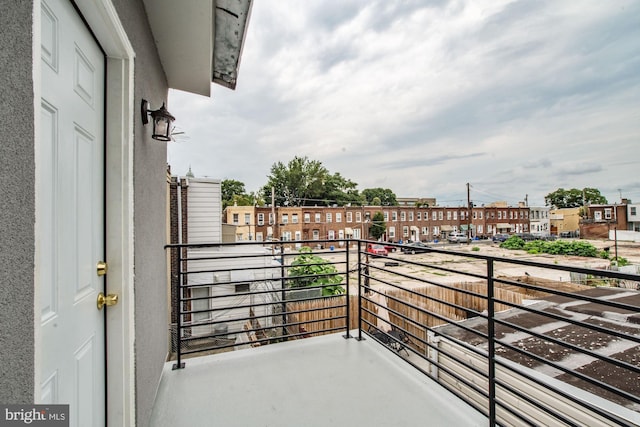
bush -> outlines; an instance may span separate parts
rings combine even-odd
[[[514,250],[523,249],[525,245],[525,241],[521,238],[515,235],[512,235],[502,243],[500,244],[500,248],[502,248]]]
[[[510,237],[500,245],[501,248],[512,249],[522,249],[532,254],[546,253],[554,255],[571,255],[587,257],[599,257],[608,258],[608,256],[603,256],[603,251],[599,252],[598,249],[589,243],[580,241],[567,241],[563,240],[549,241],[536,240],[527,242],[514,235]]]
[[[331,285],[322,288],[322,296],[339,295],[345,293],[345,289],[341,286],[342,280],[342,276],[338,275],[336,267],[323,258],[313,254],[311,248],[307,247],[303,247],[299,249],[300,255],[295,258],[288,271],[289,280],[289,287],[296,288],[311,286]]]
[[[480,247],[474,246],[473,248],[472,246],[472,251],[480,251]]]

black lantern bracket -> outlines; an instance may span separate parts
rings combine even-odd
[[[143,126],[149,124],[149,116],[151,116],[153,123],[153,131],[152,138],[161,141],[171,141],[171,124],[175,121],[175,117],[169,113],[165,106],[164,102],[158,110],[150,110],[149,103],[146,99],[142,99],[141,104],[141,113]]]

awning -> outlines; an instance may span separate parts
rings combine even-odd
[[[496,227],[500,229],[509,228],[509,229],[512,228],[512,225],[508,223],[499,223],[495,225],[497,226]]]
[[[346,227],[344,230],[345,235],[353,235],[353,231],[352,228]]]
[[[464,224],[463,224],[461,225],[460,226],[460,230],[465,231],[468,229],[468,225]],[[471,229],[474,230],[475,230],[475,224],[471,224]]]
[[[441,231],[453,231],[453,227],[448,225],[444,225],[440,227]]]
[[[419,228],[416,226],[412,226],[409,228],[413,231],[419,232]]]

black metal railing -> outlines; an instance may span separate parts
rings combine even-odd
[[[402,245],[386,244],[396,250],[383,257],[366,252],[369,242],[358,240],[295,241],[205,245],[172,245],[172,332],[177,369],[186,356],[272,343],[343,331],[346,338],[357,329],[356,339],[373,338],[487,416],[491,425],[539,425],[544,424],[587,425],[596,422],[612,425],[633,425],[640,403],[640,276],[613,271],[541,262],[521,257],[507,258],[484,255],[469,245],[435,245],[417,254]],[[313,254],[324,260],[309,264],[308,274],[294,274],[299,245],[313,247]],[[571,272],[589,276],[598,287],[571,282]],[[336,290],[336,285],[343,293],[328,296],[325,289]]]

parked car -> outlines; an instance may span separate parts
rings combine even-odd
[[[525,241],[530,241],[537,240],[538,238],[532,234],[528,233],[516,233],[516,235]]]
[[[381,244],[373,244],[369,243],[371,244],[367,244],[367,247],[366,252],[373,255],[378,256],[387,256],[388,252],[386,248]]]
[[[452,243],[461,243],[468,242],[468,238],[467,234],[459,232],[452,232],[454,233],[450,233],[448,237],[448,241]]]
[[[401,248],[402,252],[406,254],[412,254],[428,252],[426,251],[431,247],[420,241],[416,241],[405,245]]]
[[[500,233],[498,234],[494,234],[496,235],[492,236],[492,241],[495,242],[503,242],[509,238],[510,237],[508,234]]]
[[[389,243],[393,243],[394,242],[389,242],[384,244],[383,244],[385,248],[388,252],[388,253],[395,252],[397,251],[399,247],[397,246],[390,245]]]

